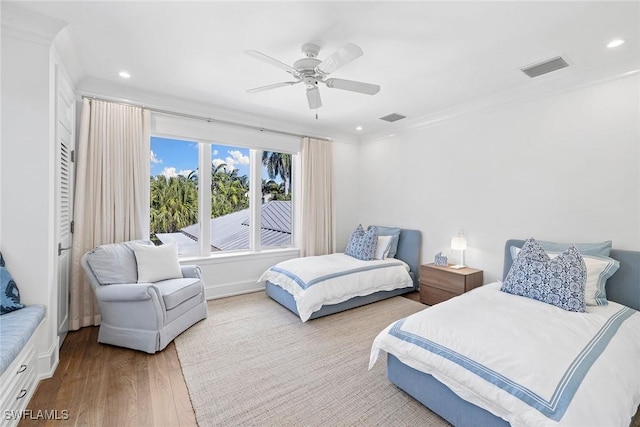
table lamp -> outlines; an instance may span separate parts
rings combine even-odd
[[[451,266],[451,268],[456,269],[460,269],[465,267],[464,262],[464,252],[467,247],[467,243],[464,235],[464,231],[460,230],[457,237],[452,238],[451,243],[451,250],[461,250],[461,258],[460,263],[455,265]]]

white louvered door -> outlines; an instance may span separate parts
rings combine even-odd
[[[70,82],[57,65],[56,70],[56,138],[58,167],[57,168],[57,205],[58,271],[57,283],[58,295],[58,306],[57,327],[60,347],[68,331],[69,309],[69,284],[71,268],[71,253],[73,224],[74,162],[75,134],[75,96]]]

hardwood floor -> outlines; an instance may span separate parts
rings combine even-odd
[[[406,294],[401,295],[404,297],[410,299],[414,301],[420,302],[420,294],[418,291],[414,291]]]
[[[97,343],[98,326],[69,333],[60,351],[60,363],[52,379],[42,380],[28,406],[32,416],[20,421],[20,426],[39,425],[74,426],[197,426],[196,421],[173,342],[161,352],[152,355],[137,351]],[[69,419],[45,421],[34,419],[39,411],[57,411],[58,418],[64,418],[65,410]]]
[[[25,418],[20,422],[19,427],[38,425],[73,426],[197,426],[196,420],[182,373],[174,343],[170,343],[163,351],[152,355],[141,352],[97,343],[98,327],[88,327],[77,331],[69,332],[60,352],[60,360],[57,370],[52,378],[41,381],[27,408],[35,419],[39,411],[57,411],[58,418],[64,417],[65,410],[69,419],[47,421]],[[412,292],[404,296],[419,302],[419,292]]]

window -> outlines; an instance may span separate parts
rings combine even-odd
[[[261,239],[261,247],[274,247],[292,245],[291,235],[292,223],[292,154],[268,151],[261,151],[262,174]]]
[[[250,192],[249,168],[250,164],[250,149],[217,145],[211,145],[211,246],[213,251],[250,249],[250,230],[249,226],[250,208],[249,200]]]
[[[177,243],[181,255],[195,255],[200,251],[196,240],[188,232],[198,225],[198,181],[197,177],[198,155],[198,143],[191,141],[177,140],[151,137],[150,178],[150,234],[152,241],[156,244],[173,242]]]
[[[175,242],[181,256],[205,255],[211,252],[242,250],[256,250],[279,247],[287,247],[293,245],[292,230],[294,213],[292,164],[296,155],[277,151],[266,151],[202,141],[167,138],[152,136],[151,141],[151,202],[150,211],[151,237],[155,244]],[[252,218],[257,218],[256,227],[252,227]],[[249,203],[253,196],[259,203]]]

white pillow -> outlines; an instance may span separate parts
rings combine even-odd
[[[169,279],[179,278],[183,277],[178,260],[177,247],[175,243],[169,243],[160,246],[133,244],[134,251],[137,263],[138,283],[151,283]]]
[[[582,254],[587,270],[587,276],[585,286],[585,305],[605,305],[608,303],[605,290],[606,280],[612,276],[619,268],[619,263],[618,261],[608,257]],[[510,250],[513,259],[515,260],[521,249],[511,245]],[[555,258],[559,254],[556,252],[547,252],[550,258]]]
[[[387,258],[390,249],[391,243],[393,236],[378,236],[378,239],[374,259],[382,259]]]

